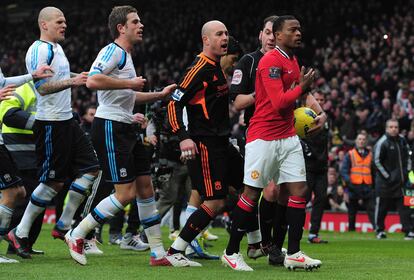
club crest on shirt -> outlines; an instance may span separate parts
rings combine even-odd
[[[6,182],[10,182],[12,179],[11,175],[10,174],[6,174],[3,176]]]
[[[273,79],[277,79],[281,77],[281,69],[277,67],[270,67],[269,70],[269,78]]]
[[[126,177],[127,176],[127,172],[125,168],[121,168],[120,171],[120,176],[122,177]]]
[[[221,181],[215,181],[214,186],[215,184],[215,190],[221,190],[222,188]]]
[[[231,84],[235,85],[239,85],[241,83],[243,75],[242,70],[238,69],[236,69],[233,74],[233,75],[232,79]]]
[[[255,170],[251,172],[251,178],[255,180],[257,180],[259,178],[260,174],[257,170]]]

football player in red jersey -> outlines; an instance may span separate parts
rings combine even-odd
[[[311,269],[321,266],[321,261],[310,258],[300,251],[300,241],[302,237],[305,214],[306,195],[307,189],[305,164],[301,145],[294,128],[294,117],[293,113],[297,99],[304,95],[314,80],[315,73],[312,68],[305,74],[304,67],[300,70],[297,60],[293,53],[301,44],[302,35],[299,21],[294,16],[281,16],[274,22],[272,30],[275,36],[276,48],[263,56],[259,63],[256,75],[256,109],[250,123],[247,137],[244,178],[245,188],[233,213],[234,217],[229,243],[222,257],[223,263],[235,270],[252,270],[244,261],[239,251],[240,243],[245,231],[255,218],[255,209],[262,190],[272,180],[281,187],[281,191],[289,193],[286,215],[288,226],[288,251],[284,264],[289,269],[298,268]],[[317,118],[315,122],[320,122],[322,118]]]

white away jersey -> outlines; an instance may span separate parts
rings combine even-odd
[[[115,43],[111,43],[103,48],[99,53],[89,72],[89,76],[97,74],[104,74],[110,77],[128,80],[136,77],[136,74],[131,55]],[[132,116],[135,100],[135,92],[130,89],[122,89],[118,90],[98,90],[97,93],[99,104],[95,116],[101,118],[127,123],[132,123]]]
[[[46,82],[53,81],[62,81],[70,78],[70,68],[69,63],[60,44],[37,40],[29,48],[26,55],[26,67],[29,73],[33,73],[40,65],[49,65],[55,74],[50,78],[40,80],[35,83],[36,89]],[[71,89],[67,87],[67,89],[54,93],[41,96],[36,90],[37,104],[37,110],[35,118],[38,120],[45,120],[56,121],[67,120],[73,117],[71,105]]]

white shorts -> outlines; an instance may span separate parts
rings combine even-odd
[[[258,188],[263,188],[267,186],[272,179],[277,184],[289,182],[306,182],[306,174],[305,163],[301,145],[298,136],[293,136],[284,139],[269,141],[258,139],[248,143],[245,147],[244,184]]]

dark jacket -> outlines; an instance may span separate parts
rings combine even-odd
[[[329,131],[329,127],[327,122],[321,132],[314,136],[306,139],[302,139],[301,142],[304,154],[306,169],[307,172],[318,173],[323,173],[327,172],[328,168],[328,151]]]
[[[402,189],[408,181],[408,173],[411,169],[410,149],[404,137],[400,136],[394,137],[384,134],[377,142],[374,147],[373,160],[375,171],[375,182],[376,196],[392,198],[403,196]]]

